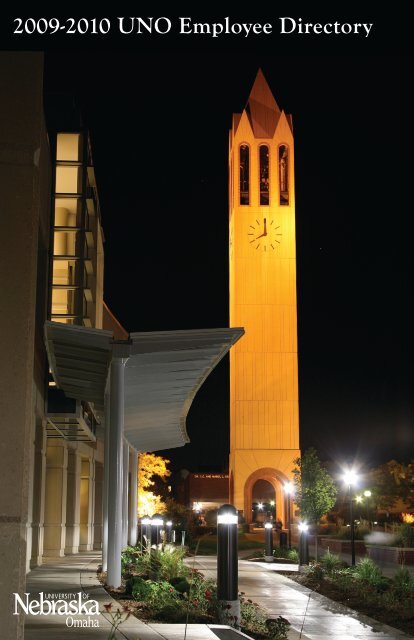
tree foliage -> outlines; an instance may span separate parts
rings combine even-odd
[[[157,480],[165,483],[167,478],[171,475],[171,471],[167,467],[170,461],[167,459],[152,453],[143,452],[139,454],[138,463],[138,513],[139,517],[148,516],[152,516],[156,513],[165,513],[166,507],[161,495],[150,490],[157,484]]]
[[[310,448],[304,453],[302,457],[294,460],[296,467],[293,471],[295,490],[294,502],[298,505],[301,517],[311,523],[317,524],[324,515],[332,509],[335,503],[337,493],[337,489],[332,478],[326,470],[322,467],[315,448]]]
[[[378,507],[385,509],[393,507],[400,499],[410,507],[414,507],[414,461],[408,464],[400,463],[395,460],[391,460],[386,463],[374,469],[370,473],[370,477],[369,482],[373,489]]]

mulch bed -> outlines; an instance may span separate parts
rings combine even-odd
[[[292,573],[287,576],[292,580],[306,587],[354,610],[360,613],[368,616],[380,622],[394,627],[411,635],[414,635],[414,616],[412,615],[413,607],[409,612],[404,606],[404,602],[401,602],[401,606],[392,610],[388,610],[384,608],[384,604],[380,598],[376,599],[373,591],[372,601],[367,601],[361,598],[361,593],[357,591],[354,593],[344,590],[331,579],[326,577],[322,580],[316,581],[305,574]],[[369,591],[368,585],[366,590]]]

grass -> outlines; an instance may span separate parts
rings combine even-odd
[[[198,555],[215,555],[217,552],[217,535],[211,535],[200,539],[198,550]],[[252,540],[250,534],[248,539],[245,533],[240,533],[238,536],[238,547],[239,551],[242,550],[256,549],[263,546],[263,542],[259,540]],[[191,551],[195,550],[198,540],[196,539],[192,541],[190,549]]]

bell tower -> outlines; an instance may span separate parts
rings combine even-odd
[[[283,484],[291,479],[294,459],[299,456],[299,430],[295,229],[294,141],[291,116],[280,110],[261,70],[259,70],[245,108],[241,114],[234,114],[229,145],[230,326],[244,326],[246,335],[230,351],[230,501],[243,513],[248,523],[257,515],[252,510],[253,504],[268,487],[273,494],[272,504],[273,514],[285,524],[287,515]]]

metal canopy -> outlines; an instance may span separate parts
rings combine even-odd
[[[125,412],[124,435],[132,446],[141,451],[152,451],[182,446],[189,441],[186,429],[186,418],[192,402],[198,390],[208,375],[244,332],[242,328],[163,332],[131,333],[129,341],[122,341],[129,353],[125,369],[125,394],[123,399]],[[113,335],[108,331],[47,321],[45,325],[45,338],[51,370],[57,385],[67,396],[93,403],[98,413],[103,413],[105,388],[112,355]]]

